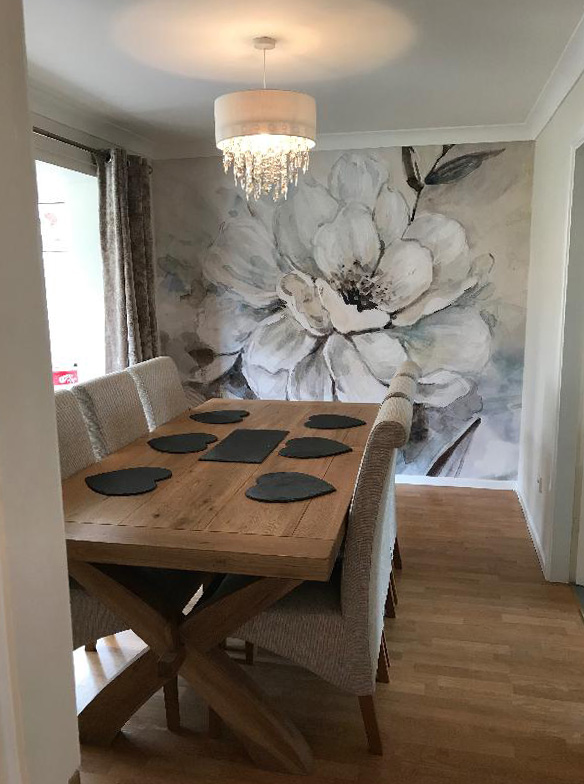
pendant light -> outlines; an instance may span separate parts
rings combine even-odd
[[[217,147],[222,151],[224,168],[226,174],[232,166],[235,183],[243,188],[247,198],[259,199],[262,194],[271,193],[274,200],[287,196],[289,185],[297,182],[300,171],[306,172],[309,162],[309,151],[315,146],[316,130],[316,104],[313,97],[303,93],[266,88],[266,51],[274,49],[277,42],[273,38],[261,37],[253,40],[255,48],[263,52],[264,74],[263,89],[234,92],[218,97],[215,101],[215,130]]]

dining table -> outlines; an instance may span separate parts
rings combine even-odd
[[[258,767],[298,774],[311,771],[313,754],[301,733],[267,696],[246,670],[226,652],[223,644],[246,621],[262,612],[305,581],[328,581],[343,539],[349,507],[365,444],[379,409],[378,405],[336,402],[212,399],[190,410],[62,482],[69,575],[132,629],[147,645],[78,714],[81,741],[90,744],[109,744],[135,712],[160,689],[181,675],[217,715],[232,729]],[[286,430],[289,435],[262,463],[201,461],[205,452],[174,454],[157,451],[147,444],[151,438],[189,432],[205,432],[221,440],[239,428]],[[330,482],[335,492],[302,501],[267,503],[248,498],[245,493],[262,474],[282,471],[307,473]],[[92,491],[84,480],[93,474],[138,466],[165,467],[173,474],[150,493],[128,496],[105,496]],[[351,452],[312,459],[291,458],[278,455],[286,440],[308,436],[330,438],[347,444]],[[362,419],[366,424],[345,429],[313,430],[305,425],[311,414],[342,414]],[[191,420],[190,414],[243,408],[249,415],[242,421],[229,424],[205,424]],[[227,575],[238,575],[237,588],[229,593],[209,590]],[[192,599],[197,593],[204,598],[193,604]]]

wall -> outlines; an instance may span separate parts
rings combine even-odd
[[[0,163],[3,178],[0,194],[0,361],[1,372],[0,397],[0,781],[11,784],[65,784],[77,768],[79,760],[73,678],[68,592],[53,394],[51,385],[47,318],[43,286],[33,165],[30,144],[23,45],[21,0],[5,0],[0,5]]]
[[[159,279],[158,301],[163,350],[175,358],[189,389],[206,394],[244,397],[381,401],[396,367],[408,356],[418,362],[423,370],[412,441],[398,466],[402,474],[513,480],[517,470],[528,255],[532,143],[503,143],[313,153],[309,172],[285,201],[275,205],[269,198],[247,203],[215,158],[154,162],[154,197]]]
[[[575,149],[584,138],[584,77],[581,77],[536,141],[532,213],[531,256],[529,277],[522,429],[519,474],[519,491],[548,579],[568,581],[577,440],[580,356],[570,356],[568,361],[562,362],[564,339],[564,311],[568,273],[567,263]],[[561,389],[566,393],[561,402]]]

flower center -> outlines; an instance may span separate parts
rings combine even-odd
[[[367,272],[359,260],[355,260],[350,267],[345,266],[341,272],[333,275],[331,281],[332,286],[339,292],[345,303],[357,307],[358,312],[377,308],[388,299],[387,287],[381,284],[378,276]]]

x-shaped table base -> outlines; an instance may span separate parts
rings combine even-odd
[[[109,744],[128,720],[150,697],[180,674],[235,733],[242,741],[253,760],[261,767],[289,773],[308,773],[312,766],[312,754],[306,742],[294,725],[277,711],[249,676],[219,645],[245,622],[265,609],[299,585],[301,580],[274,578],[250,578],[237,590],[200,603],[186,616],[181,612],[188,600],[210,576],[202,574],[183,573],[175,579],[162,572],[131,567],[96,565],[79,561],[70,561],[69,573],[90,593],[99,599],[132,629],[149,647],[133,659],[96,697],[79,715],[80,741],[90,744]]]

